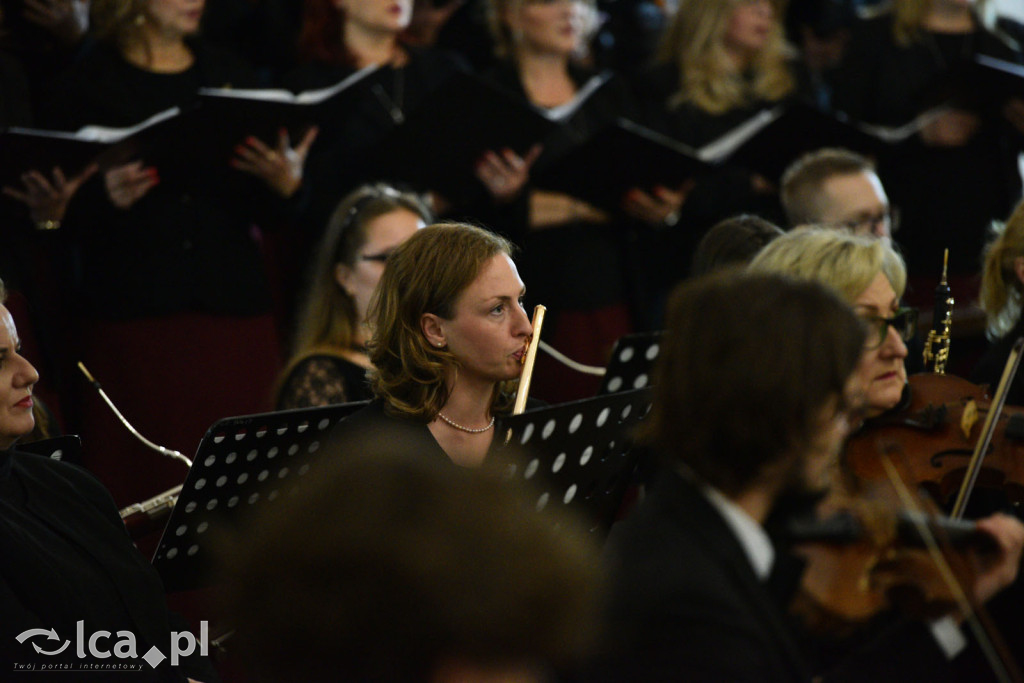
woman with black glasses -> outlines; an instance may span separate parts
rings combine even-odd
[[[901,308],[899,302],[906,284],[906,271],[902,258],[884,241],[826,228],[808,227],[794,230],[773,240],[755,257],[750,266],[753,271],[785,273],[799,278],[819,281],[834,288],[870,326],[870,332],[858,371],[864,383],[866,417],[875,417],[901,404],[907,381],[904,362],[908,354],[906,343],[914,336],[917,317],[916,309]]]
[[[371,397],[365,373],[371,366],[364,346],[368,338],[365,322],[370,299],[383,271],[385,262],[392,251],[431,220],[429,210],[416,194],[402,192],[386,184],[363,185],[344,198],[333,213],[316,253],[317,257],[310,274],[307,293],[298,318],[291,357],[279,381],[276,402],[278,409],[306,407],[363,400]]]

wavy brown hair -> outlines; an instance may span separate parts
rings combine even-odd
[[[460,361],[445,348],[436,348],[429,344],[421,328],[422,315],[429,313],[451,320],[458,298],[477,277],[488,260],[499,254],[512,255],[513,247],[507,240],[482,228],[460,223],[439,223],[420,230],[396,250],[389,258],[368,312],[368,318],[373,335],[368,347],[374,369],[371,373],[371,383],[374,394],[385,401],[387,411],[429,422],[446,403],[449,393],[446,378],[450,369],[458,369]],[[498,384],[495,389],[494,400],[499,403],[511,387]]]
[[[824,410],[834,402],[841,406],[846,384],[861,358],[866,328],[851,308],[822,284],[791,279],[779,274],[726,270],[683,283],[673,294],[668,305],[666,331],[654,372],[652,413],[642,426],[641,438],[671,459],[684,464],[704,481],[731,497],[756,484],[771,469],[782,466],[811,447],[821,427]]]

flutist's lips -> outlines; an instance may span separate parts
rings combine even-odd
[[[529,346],[531,340],[527,339],[523,346],[511,355],[520,363],[525,363],[526,356]]]

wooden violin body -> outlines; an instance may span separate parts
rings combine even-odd
[[[794,609],[814,631],[835,635],[851,630],[895,603],[919,618],[932,618],[956,607],[955,587],[945,586],[926,551],[904,547],[890,535],[895,523],[870,521],[903,508],[887,470],[887,461],[899,483],[912,491],[924,488],[932,502],[948,506],[963,482],[991,400],[985,388],[955,377],[922,373],[909,378],[910,402],[898,410],[868,421],[848,442],[843,455],[837,484],[818,512],[826,514],[838,511],[853,511],[870,530],[859,543],[841,546],[811,545],[802,549],[809,564]],[[1002,490],[1011,502],[1019,505],[1024,498],[1024,437],[1015,436],[1014,423],[1024,421],[1024,409],[1004,407],[977,481],[978,487]],[[959,584],[971,584],[974,571],[966,556],[947,557],[957,567]]]
[[[909,377],[910,403],[901,410],[869,421],[848,442],[844,456],[844,467],[858,481],[877,481],[886,477],[879,458],[881,452],[894,452],[893,460],[902,480],[912,487],[923,487],[934,501],[945,507],[957,493],[963,481],[991,401],[986,388],[956,377],[930,374],[919,374]],[[1024,408],[1005,406],[997,424],[977,480],[977,487],[1001,490],[1012,505],[1024,504]]]

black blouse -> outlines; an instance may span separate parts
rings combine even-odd
[[[893,204],[901,209],[901,228],[893,237],[903,248],[911,275],[938,277],[944,248],[950,248],[950,272],[965,274],[978,272],[981,250],[990,220],[1005,218],[1020,194],[1020,180],[1015,163],[1024,138],[1012,131],[969,79],[967,68],[976,55],[982,54],[1013,62],[1021,62],[1021,54],[994,35],[980,28],[968,34],[946,34],[922,31],[919,38],[907,46],[897,45],[892,33],[893,20],[889,15],[861,23],[853,36],[843,66],[836,76],[834,106],[856,120],[891,126],[906,124],[931,107],[946,103],[975,113],[981,120],[981,128],[963,147],[940,147],[925,145],[918,136],[880,156],[879,174]]]
[[[253,214],[260,208],[253,197],[269,197],[269,191],[251,179],[225,165],[224,170],[196,168],[194,178],[165,178],[127,210],[117,209],[109,202],[99,173],[74,197],[65,223],[77,246],[78,263],[68,270],[82,272],[76,287],[87,310],[99,317],[123,319],[188,311],[238,315],[262,314],[270,309],[269,290],[257,244],[252,235]],[[98,45],[60,82],[40,116],[45,127],[72,130],[90,124],[120,127],[136,124],[158,112],[192,102],[200,86],[256,86],[252,72],[228,53],[198,44],[194,47],[195,61],[191,68],[176,74],[153,73],[130,64],[111,46]]]
[[[294,367],[282,384],[277,401],[277,409],[282,410],[370,400],[373,396],[367,380],[367,369],[339,356],[324,354],[316,354],[305,358]]]
[[[110,496],[92,476],[80,468],[44,457],[12,450],[0,452],[0,614],[0,659],[6,668],[14,662],[58,663],[78,666],[85,662],[104,663],[114,660],[78,660],[74,645],[54,657],[35,656],[29,640],[20,645],[14,636],[30,628],[55,629],[62,640],[74,640],[77,621],[83,621],[86,635],[100,630],[133,632],[140,658],[153,646],[169,655],[170,629],[181,630],[166,608],[162,585],[153,567],[132,544]],[[185,673],[201,680],[217,679],[207,661],[193,655],[178,669],[165,664],[155,670],[146,664],[131,676],[148,681],[183,681]],[[120,639],[113,637],[100,643],[110,649]]]

